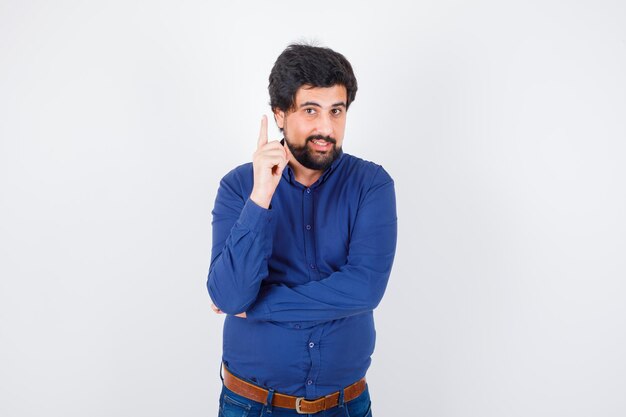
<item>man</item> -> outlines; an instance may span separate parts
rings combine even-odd
[[[213,245],[207,285],[215,313],[226,313],[223,337],[223,386],[220,398],[220,416],[300,415],[370,417],[370,397],[364,377],[370,364],[375,342],[373,311],[384,294],[395,254],[397,223],[393,180],[381,166],[344,153],[342,149],[347,111],[356,94],[357,83],[350,64],[344,56],[330,49],[303,45],[291,45],[278,57],[269,77],[270,102],[275,121],[285,138],[281,141],[267,141],[267,117],[262,118],[259,138],[252,162],[235,168],[221,180],[213,211]]]

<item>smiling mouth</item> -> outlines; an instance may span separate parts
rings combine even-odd
[[[329,152],[332,148],[332,143],[327,141],[318,139],[315,139],[310,141],[310,146],[314,152],[325,153]]]
[[[325,146],[330,145],[330,142],[328,142],[325,140],[323,140],[315,139],[311,141],[311,142],[319,146]]]

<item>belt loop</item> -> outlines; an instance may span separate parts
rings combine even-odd
[[[344,409],[346,417],[350,417],[350,414],[346,405],[345,407],[344,396],[344,389],[343,387],[340,391],[339,397],[338,401],[339,403],[338,407]]]
[[[344,388],[341,388],[339,395],[338,404],[338,405],[340,408],[344,407]]]
[[[271,388],[269,388],[268,393],[268,395],[266,399],[266,408],[267,414],[271,414],[273,410],[273,404],[272,406],[273,400],[273,398],[275,390]]]

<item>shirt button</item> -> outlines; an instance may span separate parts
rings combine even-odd
[[[314,342],[311,342],[308,344],[309,348],[313,348],[315,346]]]
[[[309,230],[311,229],[311,225],[306,225],[306,229]]]
[[[310,385],[314,384],[313,383],[313,381],[309,379],[308,381],[307,379],[307,384]]]
[[[309,195],[311,191],[311,189],[309,188],[307,188],[306,191]]]
[[[317,267],[313,264],[311,264],[310,267],[311,269],[315,269]]]
[[[301,325],[300,324],[296,324],[293,326],[297,329],[300,329]]]

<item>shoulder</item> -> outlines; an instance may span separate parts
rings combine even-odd
[[[242,195],[245,194],[245,190],[249,189],[253,183],[253,171],[252,162],[248,162],[235,167],[223,176],[220,182],[220,188],[226,188],[237,193]]]
[[[353,179],[371,186],[377,184],[393,182],[391,175],[383,168],[383,166],[374,162],[363,159],[353,155],[344,153],[345,160],[343,162],[345,172]]]
[[[248,178],[253,175],[253,169],[252,162],[248,162],[235,167],[223,176],[222,180],[230,183],[235,182],[240,182],[244,181]]]

